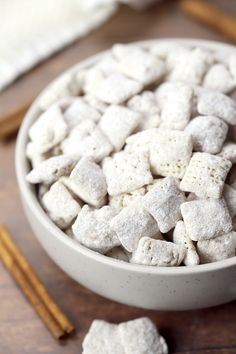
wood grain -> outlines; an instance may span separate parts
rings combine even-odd
[[[214,308],[196,311],[184,312],[161,312],[147,311],[118,304],[100,297],[79,285],[65,275],[50,259],[38,243],[33,234],[26,220],[19,197],[14,170],[14,155],[15,141],[0,145],[0,222],[6,224],[15,237],[15,240],[37,272],[52,295],[77,328],[77,335],[72,339],[59,345],[50,335],[29,305],[1,263],[0,266],[0,354],[78,354],[82,353],[81,344],[84,336],[94,318],[101,318],[115,323],[146,315],[153,319],[166,339],[170,348],[170,353],[181,354],[236,354],[236,302]],[[56,75],[81,59],[111,46],[113,42],[125,42],[148,38],[170,37],[174,36],[204,38],[219,40],[226,40],[223,36],[189,18],[179,10],[177,1],[164,1],[146,12],[139,13],[127,8],[123,7],[117,15],[100,29],[71,46],[39,66],[20,79],[0,96],[0,116],[15,109],[38,94],[41,89]],[[236,12],[236,5],[234,0],[225,2],[221,0],[217,3],[225,4],[232,12]]]

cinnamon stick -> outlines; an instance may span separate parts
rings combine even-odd
[[[231,39],[231,40],[236,41],[236,18],[219,8],[215,5],[207,2],[203,0],[180,0],[180,6],[183,11],[202,22],[207,24],[218,30],[225,35]]]
[[[7,230],[3,225],[0,225],[0,255],[6,267],[12,275],[23,291],[26,296],[29,300],[52,334],[58,339],[72,333],[75,329],[74,327],[52,298],[45,287],[19,249],[14,242],[11,236]]]
[[[25,114],[30,106],[32,102],[31,101],[25,103],[16,110],[8,114],[4,117],[0,117],[0,140],[4,140],[6,139],[15,133],[16,133],[20,126]]]

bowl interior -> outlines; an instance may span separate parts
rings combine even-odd
[[[26,203],[30,206],[31,210],[42,224],[47,228],[53,238],[57,241],[63,242],[66,247],[75,249],[78,253],[82,253],[88,257],[92,258],[109,266],[140,273],[159,273],[172,275],[175,274],[196,274],[224,268],[231,267],[236,265],[236,257],[234,257],[212,263],[194,266],[176,267],[158,267],[133,264],[120,261],[103,255],[93,251],[81,245],[62,232],[49,218],[41,206],[37,198],[34,186],[30,185],[25,178],[29,170],[29,163],[26,157],[25,151],[28,140],[28,131],[33,122],[36,120],[41,111],[38,106],[38,102],[40,98],[55,81],[59,78],[75,71],[87,68],[93,65],[110,51],[106,51],[91,57],[74,66],[61,75],[42,91],[42,92],[35,100],[26,115],[21,126],[17,139],[15,160],[16,158],[16,170],[18,183],[22,197]],[[215,50],[220,50],[225,51],[226,55],[236,51],[236,47],[227,44],[205,40],[191,39],[171,39],[153,40],[132,43],[135,45],[140,45],[147,48],[158,43],[168,42],[172,42],[180,44],[187,44],[193,46],[199,45],[205,47]]]

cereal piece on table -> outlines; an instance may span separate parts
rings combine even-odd
[[[143,186],[152,182],[153,178],[150,172],[148,157],[144,155],[140,155],[124,152],[126,151],[122,151],[115,154],[111,157],[108,157],[103,160],[103,172],[106,178],[108,193],[109,195],[113,196],[124,193],[128,193],[133,191]]]
[[[203,198],[220,198],[223,190],[224,182],[230,169],[232,165],[231,162],[219,156],[212,155],[207,153],[201,153],[197,152],[199,153],[194,153],[187,168],[185,175],[180,183],[180,187],[183,191],[187,192],[191,192],[195,193],[198,197]]]
[[[224,198],[228,208],[231,218],[233,218],[236,214],[236,191],[234,188],[227,184],[224,185],[223,194],[223,198]]]
[[[154,266],[178,266],[183,260],[185,256],[186,250],[183,246],[178,245],[171,242],[160,240],[153,239],[148,237],[142,237],[139,242],[137,249],[134,251],[129,263],[134,263],[143,265]]]
[[[143,205],[143,201],[142,197],[137,197],[134,201],[130,203],[127,207],[122,209],[118,215],[113,218],[110,224],[112,229],[115,231],[123,247],[129,252],[133,252],[137,248],[140,238],[147,236],[150,237],[157,237],[160,235],[158,226],[156,222],[152,216],[146,211]]]
[[[191,137],[188,133],[181,131],[174,130],[160,129],[158,139],[151,145],[150,152],[150,162],[152,173],[163,176],[172,176],[178,178],[182,178],[189,163],[192,153],[192,142]]]
[[[125,140],[139,124],[142,118],[141,114],[133,111],[125,107],[121,106],[111,105],[106,111],[99,122],[99,126],[101,130],[106,136],[114,147],[116,151],[119,151],[125,143]]]
[[[143,85],[139,82],[129,78],[119,73],[114,73],[95,84],[91,93],[96,97],[106,103],[111,104],[121,104],[133,96],[139,93],[143,89]]]
[[[186,248],[186,253],[183,262],[186,266],[191,266],[198,265],[199,263],[199,257],[197,253],[196,249],[192,241],[189,237],[186,232],[186,229],[183,221],[178,221],[174,230],[173,235],[173,242],[176,244],[181,245]]]
[[[213,116],[199,116],[190,121],[190,122],[184,130],[191,135],[193,143],[193,151],[205,152],[213,154],[219,153],[221,151],[222,147],[227,135],[228,130],[228,126],[225,122],[218,118]]]
[[[118,331],[121,339],[121,343],[125,349],[125,353],[130,354],[168,354],[168,348],[166,343],[163,337],[159,333],[156,328],[154,324],[150,319],[146,317],[141,318],[122,323],[118,325]]]
[[[173,81],[182,81],[188,83],[196,84],[200,84],[204,75],[207,71],[210,66],[213,62],[213,56],[211,52],[203,48],[198,47],[194,49],[182,56],[180,58],[175,64],[175,65],[168,78]]]
[[[70,193],[66,188],[61,182],[55,182],[51,187],[49,191],[45,193],[42,199],[42,204],[46,211],[49,215],[52,220],[62,229],[68,228],[81,210],[79,203],[74,200]]]
[[[204,240],[210,239],[218,236],[222,234],[230,232],[232,229],[232,221],[226,204],[224,199],[210,199],[206,200],[201,199],[183,203],[181,206],[181,211],[185,225],[187,234],[191,240],[195,241]]]
[[[130,254],[121,247],[116,247],[112,249],[105,255],[107,256],[121,261],[128,262],[129,262],[129,260]]]
[[[145,208],[153,217],[156,221],[161,232],[165,233],[171,230],[176,225],[177,221],[181,219],[180,205],[185,202],[185,196],[183,192],[179,190],[178,185],[176,181],[173,177],[165,177],[162,181],[158,183],[145,195],[143,199],[143,203]]]
[[[164,62],[144,50],[140,48],[118,44],[113,46],[113,53],[118,61],[118,66],[120,71],[124,74],[140,82],[146,86],[158,81],[165,75],[166,71],[166,67]]]
[[[222,93],[214,91],[215,92],[207,92],[203,94],[199,97],[198,105],[197,108],[199,113],[203,115],[207,115],[216,116],[222,119],[227,123],[232,125],[236,125],[236,102],[229,97],[225,95]]]
[[[218,156],[220,156],[230,161],[231,161],[232,164],[236,164],[236,143],[230,142],[228,142],[224,144],[222,149]]]
[[[64,119],[68,126],[70,130],[76,126],[81,121],[89,119],[96,122],[100,119],[101,114],[87,103],[81,97],[77,97],[74,101],[66,110],[64,113]]]
[[[30,161],[33,168],[37,167],[38,165],[48,158],[49,158],[48,153],[40,153],[32,142],[28,142],[26,148],[26,155],[27,157]]]
[[[229,258],[235,256],[235,238],[236,233],[234,231],[229,233],[228,233],[209,240],[202,240],[197,242],[197,250],[200,257],[201,264],[202,263],[208,263],[218,261]]]
[[[45,153],[59,143],[66,137],[68,130],[67,126],[63,118],[63,116],[59,108],[55,105],[50,107],[46,112],[42,113],[29,129],[29,136],[35,146],[40,153]]]
[[[62,155],[58,156],[55,156],[43,161],[27,174],[26,179],[29,183],[35,184],[40,183],[44,183],[49,184],[54,182],[58,180],[62,176],[69,175],[72,170],[78,161],[78,157],[75,155]]]
[[[109,205],[119,210],[124,208],[125,207],[126,207],[134,200],[138,197],[140,196],[144,196],[146,192],[145,187],[142,187],[138,189],[128,193],[125,193],[114,196],[109,196]]]
[[[68,137],[61,143],[61,148],[64,154],[76,154],[79,156],[85,156],[92,157],[96,162],[100,162],[103,158],[109,155],[112,151],[113,147],[106,136],[104,134],[91,120],[85,120],[77,125],[70,133]]]
[[[73,233],[77,241],[90,249],[103,254],[106,253],[113,248],[119,246],[120,242],[116,234],[110,226],[110,222],[117,213],[115,209],[109,206],[104,206],[99,209],[91,209],[88,205],[84,205],[75,222],[72,226]]]
[[[70,190],[83,201],[93,206],[98,207],[104,205],[105,201],[105,197],[107,193],[107,187],[105,177],[100,166],[95,163],[92,159],[87,157],[83,157],[77,164],[72,171],[68,178],[63,178],[62,180],[66,187]]]
[[[152,128],[130,135],[126,140],[125,152],[136,153],[149,153],[150,147],[158,138],[159,136],[159,129],[155,128]]]
[[[203,86],[207,88],[221,92],[226,94],[232,91],[236,86],[236,80],[234,80],[225,65],[221,64],[215,64],[210,68],[205,77],[203,82]]]
[[[186,85],[182,85],[178,90],[173,90],[169,92],[167,97],[163,105],[161,116],[161,127],[172,129],[181,130],[185,128],[189,121],[191,116],[192,102],[193,91],[190,87]]]
[[[108,105],[94,96],[90,94],[86,94],[84,97],[84,99],[90,106],[94,108],[101,113],[105,113],[105,112],[108,107]]]
[[[123,348],[123,346],[120,342],[120,337],[118,331],[118,326],[114,324],[111,324],[105,321],[101,320],[94,320],[91,325],[88,332],[85,337],[82,344],[83,350],[83,354],[126,354]]]

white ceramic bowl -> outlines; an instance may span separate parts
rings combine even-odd
[[[29,169],[29,165],[25,153],[26,144],[28,140],[28,130],[37,117],[38,113],[37,98],[25,117],[18,136],[16,150],[16,169],[18,182],[25,212],[36,236],[50,257],[70,276],[84,286],[101,295],[110,299],[126,304],[149,309],[174,310],[195,309],[217,305],[236,299],[236,257],[214,263],[189,267],[151,267],[126,263],[99,254],[84,247],[66,236],[47,216],[38,202],[34,188],[26,182],[25,177]],[[228,53],[236,50],[235,47],[221,43],[199,40],[171,39],[167,41],[173,41],[195,45],[201,45],[212,48],[224,50]],[[67,72],[88,67],[93,64],[104,55],[104,52],[80,63]],[[147,47],[161,41],[153,40],[138,43]]]

